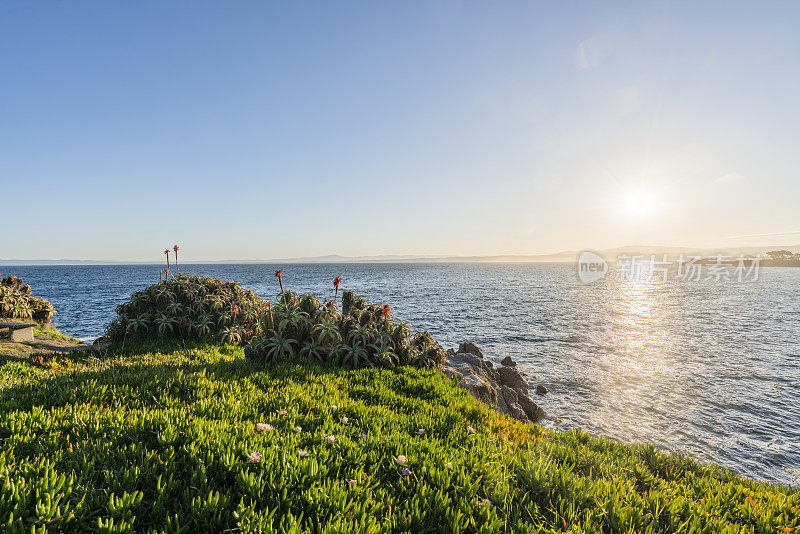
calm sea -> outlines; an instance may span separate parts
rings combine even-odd
[[[626,442],[650,442],[665,450],[686,452],[702,460],[718,463],[753,478],[800,486],[800,269],[782,268],[763,269],[758,280],[749,283],[669,280],[634,284],[609,279],[590,285],[580,284],[573,265],[515,264],[283,264],[286,288],[328,296],[334,276],[341,275],[345,286],[371,300],[389,303],[397,316],[420,328],[429,329],[446,348],[468,339],[480,344],[491,359],[498,360],[509,354],[551,392],[537,399],[549,414],[545,424],[557,428],[577,427]],[[57,309],[56,326],[78,338],[101,336],[105,325],[114,318],[114,308],[133,292],[158,281],[158,266],[46,266],[2,267],[3,273],[19,275],[34,287],[34,293],[51,300]],[[278,293],[274,265],[185,265],[182,271],[237,281],[267,298]]]

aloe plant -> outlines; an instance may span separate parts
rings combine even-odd
[[[273,335],[266,341],[266,357],[268,361],[286,359],[292,354],[295,340],[284,335],[284,332],[280,329],[274,331]]]
[[[178,255],[179,247],[176,243],[173,247],[173,249],[175,256],[175,265],[176,271],[178,271],[180,273],[178,265]]]
[[[204,277],[181,275],[169,278],[162,284],[153,286],[133,294],[128,302],[116,307],[120,320],[112,322],[106,332],[114,340],[121,340],[130,337],[142,338],[157,337],[200,338],[211,336],[221,339],[237,339],[236,343],[248,340],[262,331],[258,320],[266,309],[266,302],[250,291],[243,290],[238,284]],[[138,315],[145,312],[156,318],[154,324],[143,327],[138,319]],[[238,336],[226,335],[226,328],[237,327]],[[129,319],[122,320],[123,315]]]

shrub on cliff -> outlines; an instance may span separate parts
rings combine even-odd
[[[391,311],[388,305],[370,304],[350,290],[343,292],[341,313],[332,301],[322,302],[311,293],[300,296],[290,291],[283,291],[276,304],[271,305],[261,319],[262,333],[253,338],[246,352],[253,359],[270,363],[285,359],[294,354],[310,359],[355,367],[374,366],[394,367],[398,365],[410,365],[423,368],[439,368],[444,360],[445,352],[429,333],[425,331],[414,333],[406,323],[391,317]]]
[[[261,332],[260,319],[268,305],[251,290],[244,290],[235,282],[197,276],[180,275],[133,294],[129,301],[117,307],[118,318],[109,325],[106,333],[112,340],[169,338],[192,339],[217,339],[231,344],[248,340]]]
[[[11,275],[0,279],[0,318],[6,318],[24,320],[33,320],[42,324],[50,323],[55,312],[53,305],[46,299],[32,296],[31,286],[24,283],[21,278]]]

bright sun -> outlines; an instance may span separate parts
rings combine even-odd
[[[652,214],[656,207],[656,197],[651,191],[644,189],[630,191],[622,198],[621,209],[623,213],[626,217],[639,219],[644,218]]]

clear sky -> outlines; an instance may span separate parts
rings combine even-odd
[[[65,258],[162,261],[164,247],[179,242],[185,260],[248,259],[338,254],[349,255],[403,254],[452,255],[530,254],[637,244],[693,247],[800,243],[800,98],[800,3],[662,2],[106,2],[0,2],[0,258]]]

